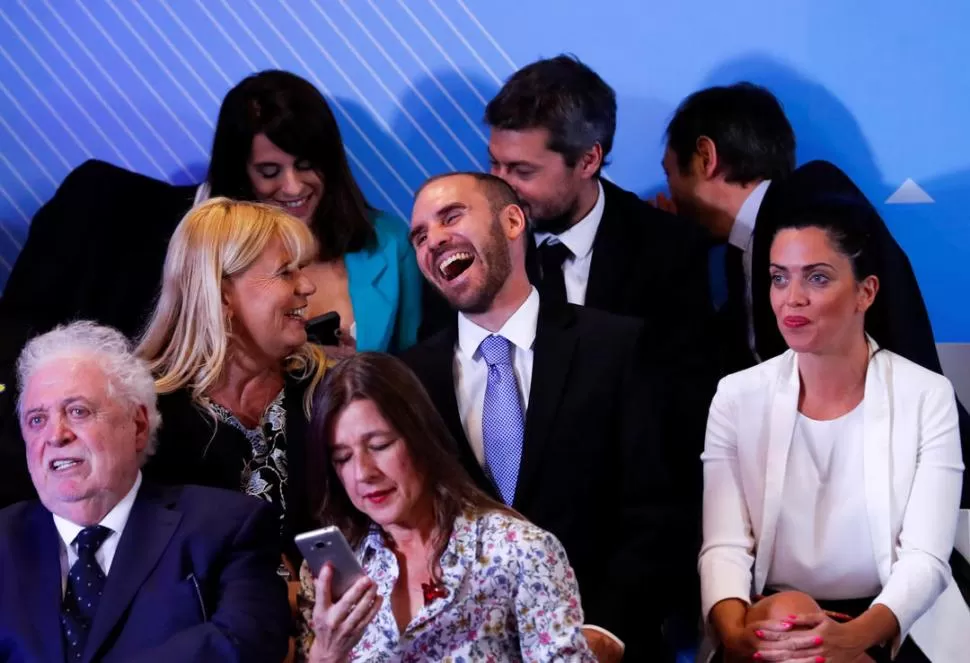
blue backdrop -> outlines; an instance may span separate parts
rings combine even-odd
[[[609,177],[626,187],[647,195],[661,187],[662,128],[680,99],[698,87],[746,79],[770,86],[782,100],[799,136],[799,161],[823,157],[841,164],[879,206],[916,268],[939,341],[970,342],[970,308],[962,303],[970,286],[970,228],[963,199],[970,188],[970,83],[968,37],[970,2],[950,0],[919,4],[906,0],[751,0],[726,4],[717,0],[564,2],[560,0],[8,0],[0,4],[0,285],[4,281],[28,232],[31,217],[73,167],[94,156],[177,184],[198,181],[204,174],[218,105],[226,90],[251,71],[272,67],[287,68],[313,81],[333,103],[356,174],[373,204],[406,215],[413,190],[426,176],[447,170],[485,167],[487,133],[480,121],[485,103],[512,71],[538,57],[572,51],[598,70],[619,92],[619,128]],[[931,202],[894,204],[885,202],[902,186],[898,198]],[[132,241],[137,241],[138,216],[132,214]]]

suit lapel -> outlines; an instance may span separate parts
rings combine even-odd
[[[378,350],[388,347],[395,323],[395,307],[397,299],[397,289],[396,274],[388,268],[386,257],[379,249],[365,250],[345,255],[344,259],[348,275],[349,291],[357,326],[356,330],[358,347],[363,350]]]
[[[585,305],[604,310],[617,311],[627,279],[630,263],[626,258],[636,246],[637,242],[632,242],[629,230],[631,222],[626,217],[622,199],[624,192],[610,182],[602,180],[605,204],[602,218],[594,240],[593,249],[587,286]]]
[[[170,508],[175,500],[165,500],[149,485],[142,484],[121,538],[105,584],[104,594],[94,619],[86,647],[84,661],[92,661],[126,610],[165,550],[181,518],[181,514]]]
[[[571,306],[540,303],[540,308],[534,350],[531,389],[526,415],[523,450],[514,503],[517,509],[528,496],[528,489],[541,463],[542,452],[549,438],[566,385],[574,351],[578,342],[578,335],[574,325],[574,314]]]
[[[886,354],[877,354],[871,357],[867,373],[863,405],[864,471],[865,492],[870,532],[875,559],[883,585],[887,582],[892,563],[893,536],[890,518],[892,510],[891,506],[890,484],[892,475],[890,463],[891,417],[891,365]],[[870,338],[870,353],[875,352],[877,345]]]
[[[11,543],[15,552],[19,577],[17,582],[21,585],[20,595],[24,602],[24,608],[39,635],[37,639],[44,654],[42,660],[63,661],[65,657],[59,616],[62,598],[59,536],[50,513],[37,502],[27,520],[25,536],[12,538]]]
[[[454,358],[457,335],[456,317],[450,326],[428,341],[428,348],[426,369],[423,373],[425,386],[431,398],[456,442],[459,459],[478,486],[494,497],[498,496],[495,487],[482,468],[471,447],[460,418],[454,378]]]
[[[790,351],[780,366],[776,386],[770,407],[771,419],[768,429],[768,444],[761,533],[758,542],[754,579],[755,590],[758,594],[764,589],[769,565],[772,556],[777,522],[781,509],[788,457],[797,416],[800,385],[796,354]]]

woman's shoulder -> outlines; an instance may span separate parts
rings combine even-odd
[[[880,349],[873,356],[873,361],[881,363],[891,368],[892,374],[892,382],[895,388],[905,393],[912,394],[940,391],[948,393],[953,393],[952,383],[945,376],[930,370],[900,355],[885,349]]]
[[[479,515],[476,520],[479,527],[479,536],[483,547],[498,547],[515,549],[520,548],[540,548],[545,549],[560,545],[558,541],[554,535],[521,517],[508,513],[496,510],[492,510]]]
[[[795,355],[793,351],[789,350],[777,356],[740,371],[728,375],[720,379],[718,386],[718,393],[747,393],[771,387],[782,373],[792,370]]]

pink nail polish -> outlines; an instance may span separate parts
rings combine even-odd
[[[797,615],[790,615],[789,614],[788,619],[795,620],[797,619]]]
[[[826,661],[825,657],[819,656],[818,655],[815,659],[815,663],[825,663]]]
[[[782,626],[783,629],[791,629],[793,626],[794,625],[788,622],[782,622],[781,626]]]
[[[756,630],[755,633],[755,635],[759,638],[764,638],[764,631],[760,630]]]
[[[763,657],[760,652],[756,652],[753,656],[752,658],[755,660],[763,660]]]
[[[817,636],[814,641],[815,646],[819,646],[823,644],[823,638],[819,636]],[[822,662],[818,662],[816,663],[820,663]]]

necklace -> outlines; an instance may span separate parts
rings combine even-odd
[[[437,599],[442,598],[447,598],[448,594],[448,590],[441,584],[436,582],[432,577],[427,583],[421,583],[424,601],[424,605],[428,606]]]

